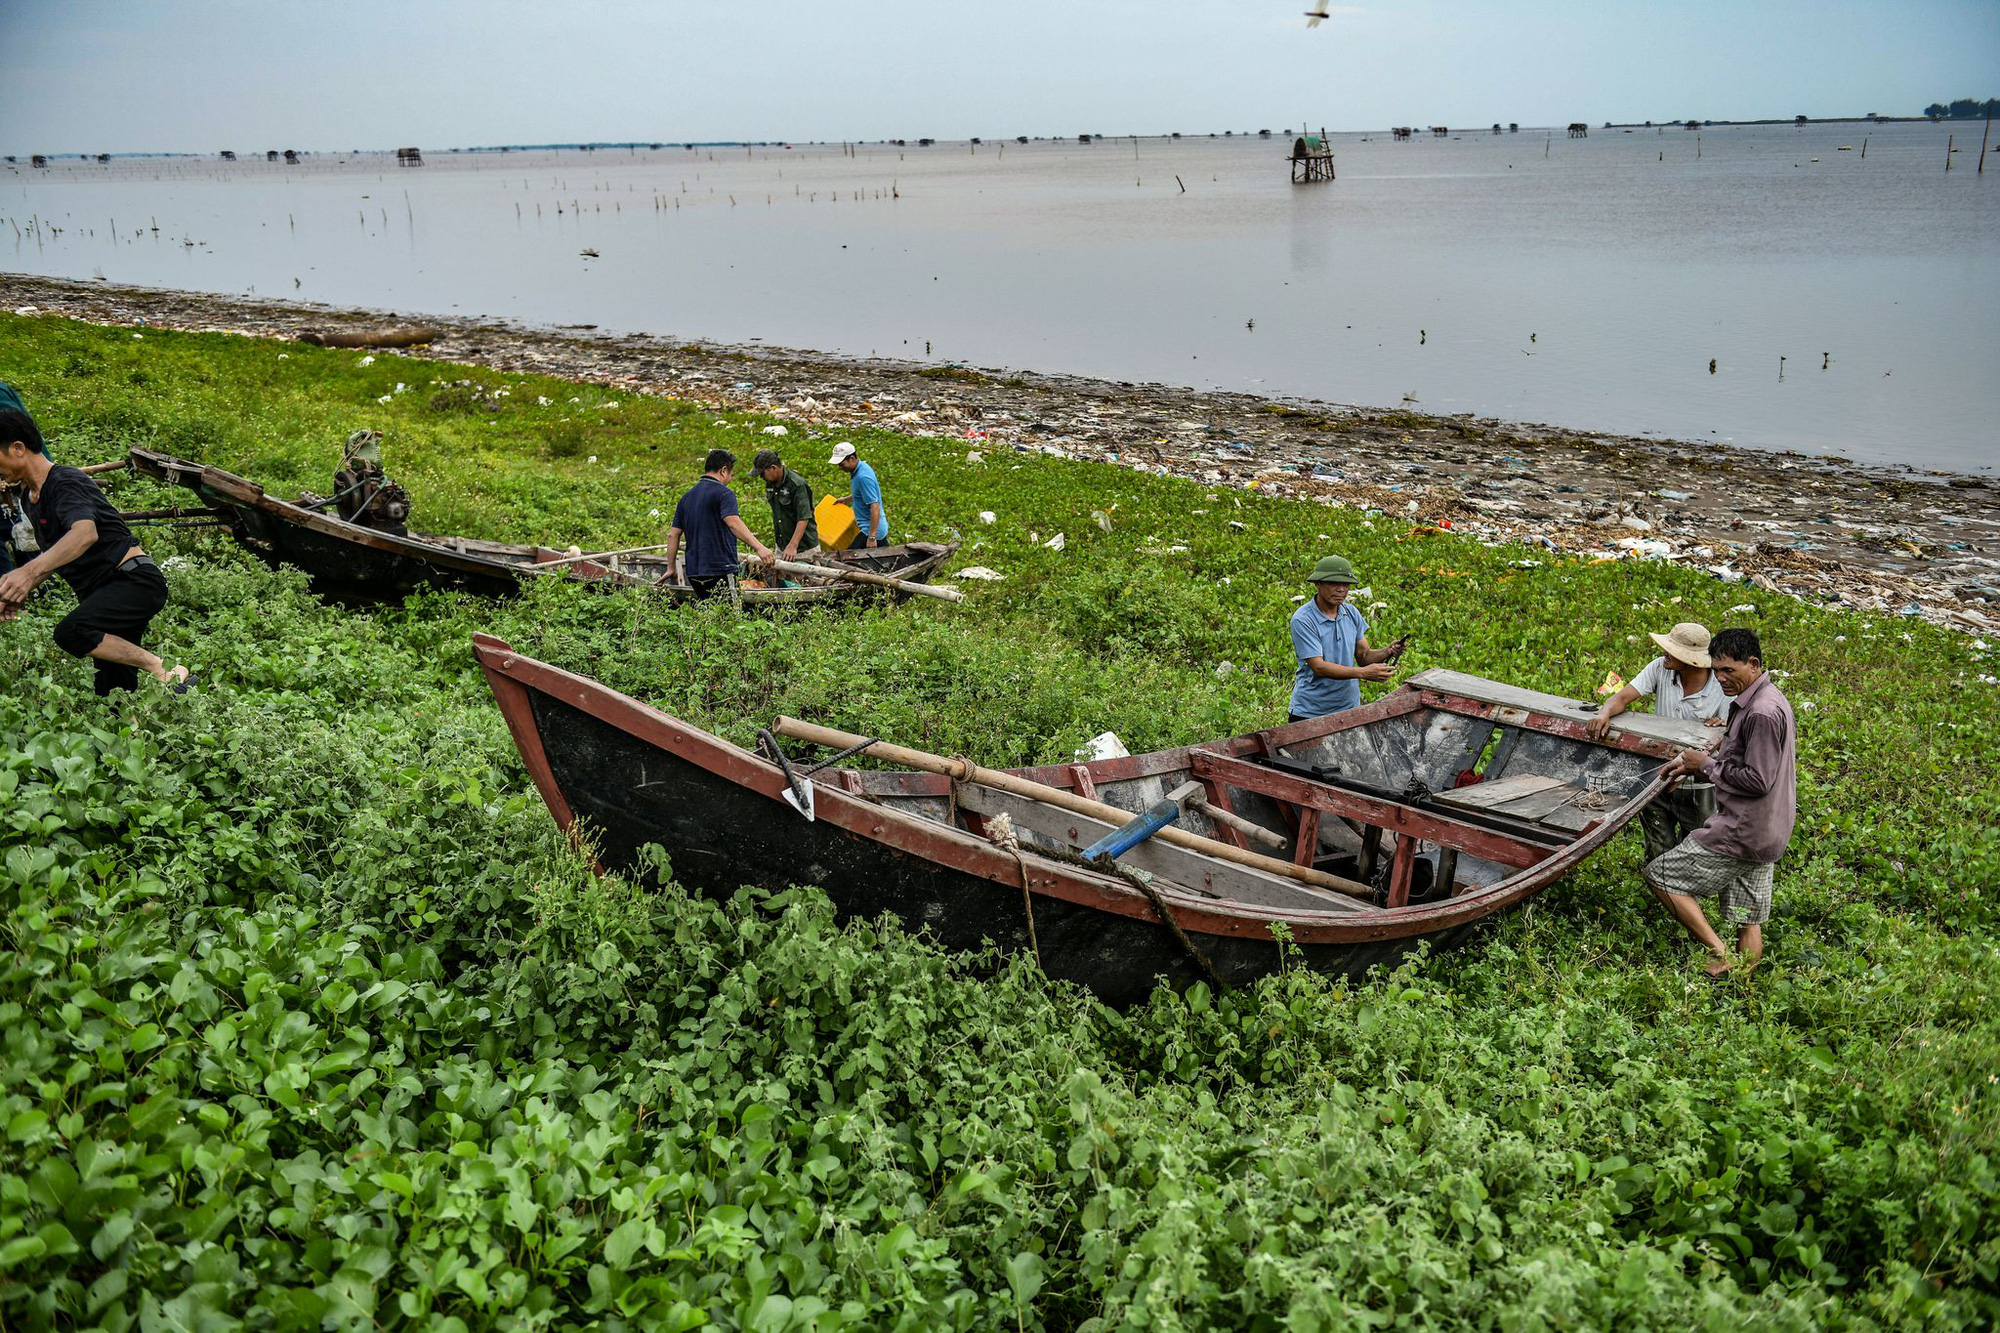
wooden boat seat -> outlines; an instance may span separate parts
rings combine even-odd
[[[1533,774],[1501,779],[1436,793],[1433,799],[1440,804],[1502,816],[1533,825],[1540,825],[1567,835],[1578,834],[1603,817],[1604,810],[1590,808],[1601,800],[1587,789],[1546,776]]]

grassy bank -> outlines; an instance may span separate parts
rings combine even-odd
[[[1409,530],[1404,522],[1013,451],[850,433],[881,472],[896,533],[966,538],[963,560],[1003,571],[962,606],[753,621],[546,586],[505,607],[436,596],[365,614],[325,606],[212,536],[160,533],[176,600],[156,626],[157,646],[213,683],[183,700],[147,693],[124,722],[88,706],[87,673],[48,643],[65,591],[0,630],[5,957],[0,957],[0,1320],[29,1327],[238,1320],[265,1326],[1217,1327],[1976,1326],[2000,1315],[1995,889],[2000,883],[2000,701],[1992,650],[1915,624],[1820,611],[1660,565],[1586,565]],[[740,739],[781,710],[1000,764],[1059,757],[1108,727],[1136,750],[1264,726],[1283,714],[1289,672],[1284,624],[1313,555],[1333,548],[1362,568],[1379,634],[1414,633],[1413,666],[1447,665],[1575,696],[1650,655],[1641,634],[1680,619],[1755,625],[1801,716],[1801,830],[1780,873],[1768,964],[1751,983],[1698,985],[1686,944],[1639,888],[1629,839],[1466,950],[1355,987],[1292,974],[1228,996],[1168,994],[1118,1016],[1014,963],[941,955],[884,922],[838,929],[813,890],[712,905],[587,876],[535,801],[465,648],[480,628]],[[654,540],[706,448],[777,445],[823,490],[839,478],[809,430],[594,386],[230,338],[131,332],[0,315],[0,375],[18,383],[64,461],[103,459],[143,442],[290,488],[324,488],[346,432],[375,425],[426,529],[604,547]],[[168,499],[126,480],[126,508]]]

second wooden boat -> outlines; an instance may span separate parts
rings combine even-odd
[[[668,568],[658,555],[596,561],[572,561],[569,552],[544,546],[495,542],[459,536],[388,532],[350,522],[322,510],[275,498],[255,482],[216,467],[136,447],[129,454],[130,467],[142,476],[192,490],[221,517],[237,540],[266,560],[306,570],[316,593],[355,600],[396,600],[420,588],[452,590],[483,596],[511,596],[529,579],[557,577],[615,588],[643,586],[680,601],[693,596],[685,586],[658,583]],[[916,583],[926,583],[957,549],[957,544],[916,542],[844,552],[826,558],[845,567]],[[789,586],[744,586],[741,602],[751,609],[844,600],[898,599],[899,593],[831,578],[819,581],[797,579]]]

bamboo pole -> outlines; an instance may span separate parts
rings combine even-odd
[[[872,572],[845,568],[837,564],[812,563],[779,559],[764,564],[781,572],[801,577],[830,578],[895,589],[910,594],[926,596],[955,603],[965,601],[965,594],[960,590],[918,583]]]
[[[950,759],[878,740],[865,751],[876,757],[912,768],[973,782],[1120,826],[1132,818],[1132,812],[1011,774],[983,768],[963,759]],[[1375,891],[1365,884],[1236,847],[1168,825],[1155,836],[1182,848],[1314,887],[1372,900]],[[847,749],[868,743],[866,737],[781,716],[771,726],[776,734],[836,749]]]
[[[87,475],[95,475],[127,469],[130,465],[129,459],[82,466],[77,470]]]
[[[1274,848],[1283,849],[1286,845],[1286,839],[1281,835],[1232,812],[1210,804],[1204,794],[1198,794],[1188,800],[1185,804],[1201,809],[1211,820]]]
[[[119,517],[128,522],[138,521],[142,522],[189,518],[212,518],[226,514],[226,510],[210,508],[171,507],[132,511],[121,511]]]
[[[591,553],[583,553],[535,563],[531,568],[541,570],[582,561],[596,561],[636,554],[665,550],[667,543],[628,549]]]

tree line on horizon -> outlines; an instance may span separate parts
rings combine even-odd
[[[1982,102],[1973,98],[1959,98],[1948,104],[1934,103],[1926,107],[1923,114],[1932,120],[1945,119],[1978,119],[2000,114],[2000,98],[1989,98]]]

